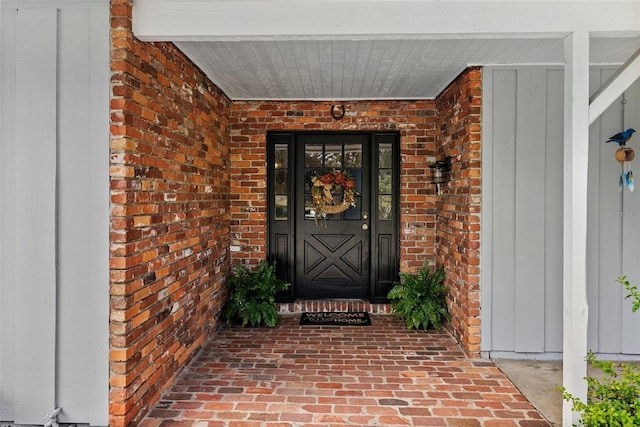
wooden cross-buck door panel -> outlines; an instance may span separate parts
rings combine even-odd
[[[398,274],[398,213],[397,206],[399,158],[398,134],[393,133],[283,133],[269,133],[269,181],[269,259],[275,261],[278,274],[293,285],[289,292],[280,296],[280,300],[350,298],[383,301]],[[313,196],[313,179],[336,173],[353,182],[355,193],[352,204],[342,212],[320,215]],[[332,188],[329,197],[334,199],[334,204],[340,204],[344,199],[345,188],[340,185]]]

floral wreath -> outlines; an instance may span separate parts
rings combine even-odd
[[[343,212],[347,210],[351,207],[355,207],[355,195],[358,193],[354,190],[355,186],[355,181],[350,175],[348,170],[327,173],[319,177],[317,176],[312,176],[312,192],[315,208],[315,221],[318,226],[318,217],[323,221],[326,228],[326,218],[327,214],[335,214]],[[336,204],[331,191],[343,190],[343,199],[341,203]]]

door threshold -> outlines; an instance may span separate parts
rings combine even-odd
[[[306,312],[368,312],[374,314],[391,314],[391,308],[390,304],[380,303],[372,303],[368,301],[356,299],[328,299],[326,300],[297,300],[291,303],[276,303],[277,311],[282,314],[292,314]]]

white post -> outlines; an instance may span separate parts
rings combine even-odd
[[[570,34],[565,38],[564,49],[565,53],[564,94],[564,201],[563,224],[563,386],[574,396],[586,401],[587,386],[584,378],[587,373],[585,357],[587,352],[587,331],[588,311],[586,289],[587,184],[589,125],[589,33],[584,31]],[[579,414],[572,412],[572,405],[565,401],[563,405],[563,427],[570,427],[579,421]]]

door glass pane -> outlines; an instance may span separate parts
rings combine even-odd
[[[324,145],[318,144],[309,144],[305,146],[305,167],[322,167],[323,153],[322,149]]]
[[[392,220],[392,195],[378,195],[378,219],[383,220]]]
[[[325,168],[335,168],[337,169],[342,168],[342,145],[326,144],[325,149]]]
[[[340,205],[344,199],[344,183],[338,184],[332,181],[336,177],[335,173],[341,172],[345,174],[347,179],[352,179],[355,183],[354,190],[357,194],[355,199],[356,207],[350,207],[345,211],[335,214],[327,214],[325,219],[329,221],[342,220],[361,220],[362,200],[359,194],[362,190],[362,144],[310,144],[305,146],[305,167],[304,178],[305,208],[305,220],[315,220],[316,207],[312,195],[313,177],[321,178],[326,175],[333,184],[330,189],[330,195],[323,196],[323,200],[329,205]],[[320,156],[323,161],[318,163]]]
[[[279,195],[287,194],[288,184],[288,170],[275,170],[275,193]]]
[[[284,169],[288,168],[288,146],[285,144],[275,144],[275,169]]]
[[[304,213],[305,219],[310,220],[314,220],[316,211],[314,210],[316,209],[313,200],[312,196],[307,194],[306,196],[305,194],[305,209]]]
[[[274,148],[274,162],[275,176],[273,201],[274,201],[275,212],[273,212],[274,218],[279,221],[288,219],[288,181],[289,177],[288,162],[288,155],[289,153],[287,144],[276,144]]]
[[[288,216],[288,199],[287,195],[275,195],[275,220],[287,220]]]
[[[354,197],[356,206],[355,207],[351,207],[343,213],[343,219],[346,220],[353,220],[360,221],[362,216],[361,211],[361,201],[362,203],[361,197],[357,196],[355,198]]]
[[[350,169],[348,172],[351,177],[355,182],[355,186],[354,190],[358,193],[362,193],[362,170],[360,169]]]
[[[322,169],[306,169],[305,172],[304,181],[303,186],[304,184],[304,193],[308,195],[311,191],[312,183],[312,178],[315,177],[321,177],[323,174]]]
[[[392,144],[380,143],[379,146],[379,168],[392,168]]]
[[[392,220],[393,214],[394,193],[393,190],[393,157],[392,144],[382,143],[378,146],[378,193],[377,202],[378,220]]]
[[[379,194],[392,194],[392,175],[390,169],[379,169],[378,184],[378,190]]]
[[[358,168],[362,167],[362,144],[345,144],[344,164],[345,168]]]

